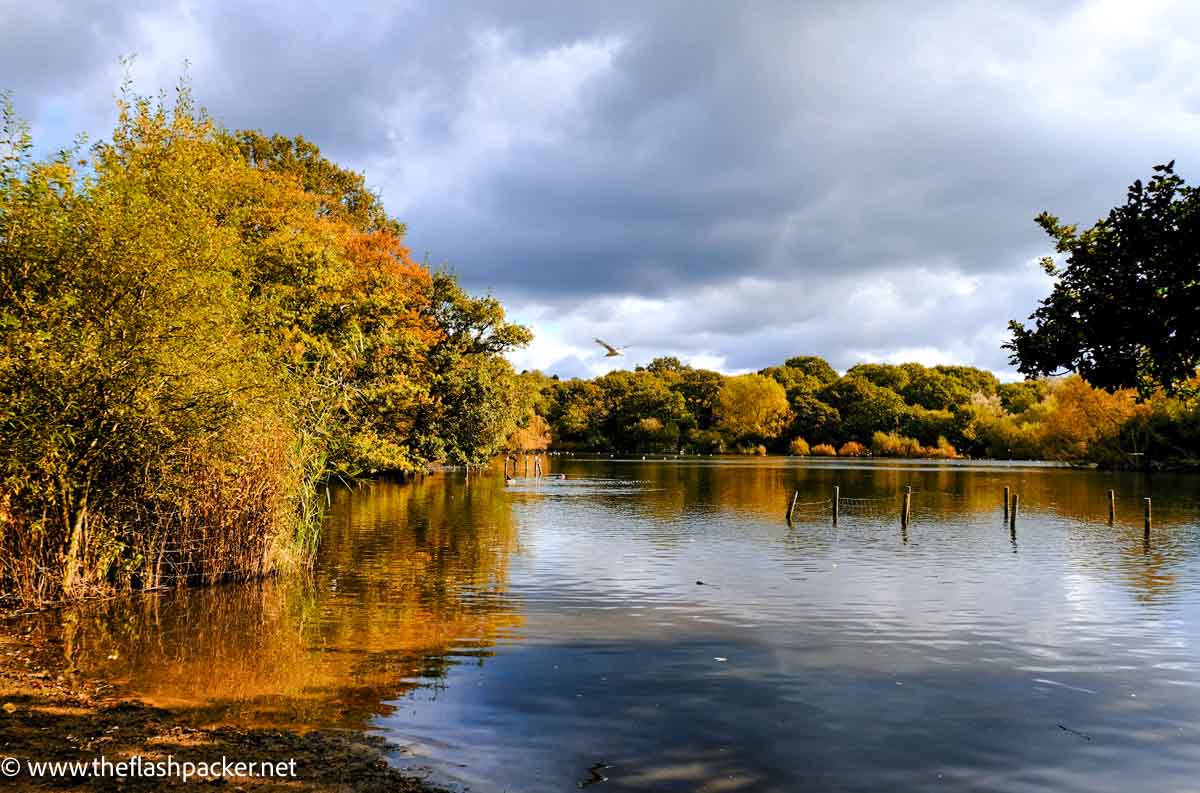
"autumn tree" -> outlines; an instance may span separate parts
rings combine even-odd
[[[748,374],[727,379],[722,387],[715,415],[719,427],[739,442],[758,442],[769,441],[779,437],[790,421],[790,408],[784,388],[773,379],[756,374]]]
[[[528,330],[508,322],[497,300],[468,296],[448,274],[433,274],[413,261],[403,242],[403,225],[389,217],[359,175],[336,166],[304,139],[227,133],[194,106],[185,86],[173,106],[123,93],[116,130],[82,161],[78,151],[44,162],[34,160],[30,136],[5,103],[0,148],[0,590],[32,600],[101,590],[260,575],[311,560],[321,523],[320,481],[388,470],[410,471],[436,460],[477,463],[495,454],[532,406],[502,354],[529,341]]]

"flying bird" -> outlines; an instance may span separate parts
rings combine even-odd
[[[625,349],[629,346],[618,348],[598,338],[597,337],[594,341],[607,349],[606,357],[611,357],[620,356],[623,354],[621,350]]]

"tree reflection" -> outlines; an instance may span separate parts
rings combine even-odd
[[[507,593],[507,566],[517,548],[516,531],[503,492],[485,479],[464,490],[430,479],[409,485],[383,483],[337,493],[324,538],[322,560],[311,580],[214,587],[81,606],[41,617],[41,635],[60,637],[71,672],[127,683],[135,694],[154,704],[196,708],[210,722],[234,720],[241,724],[363,727],[370,717],[388,712],[386,702],[417,686],[437,683],[452,663],[491,655],[496,642],[515,636],[521,624],[520,604]]]

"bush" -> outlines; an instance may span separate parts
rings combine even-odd
[[[871,450],[876,456],[907,457],[921,457],[924,449],[917,440],[892,432],[885,433],[877,431],[872,436]]]
[[[790,455],[795,456],[810,456],[810,449],[809,445],[805,439],[798,437],[790,442],[788,449]]]
[[[924,448],[924,456],[937,459],[956,459],[960,456],[954,446],[948,442],[947,438],[939,436],[936,446]]]
[[[848,441],[839,448],[838,453],[839,456],[859,457],[869,456],[869,450],[861,444],[855,441]]]
[[[837,451],[831,444],[819,444],[812,447],[811,452],[812,456],[837,456]]]

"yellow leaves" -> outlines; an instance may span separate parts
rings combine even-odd
[[[776,438],[783,430],[792,416],[784,387],[773,379],[755,374],[728,378],[723,384],[719,395],[716,416],[718,424],[736,438]]]

